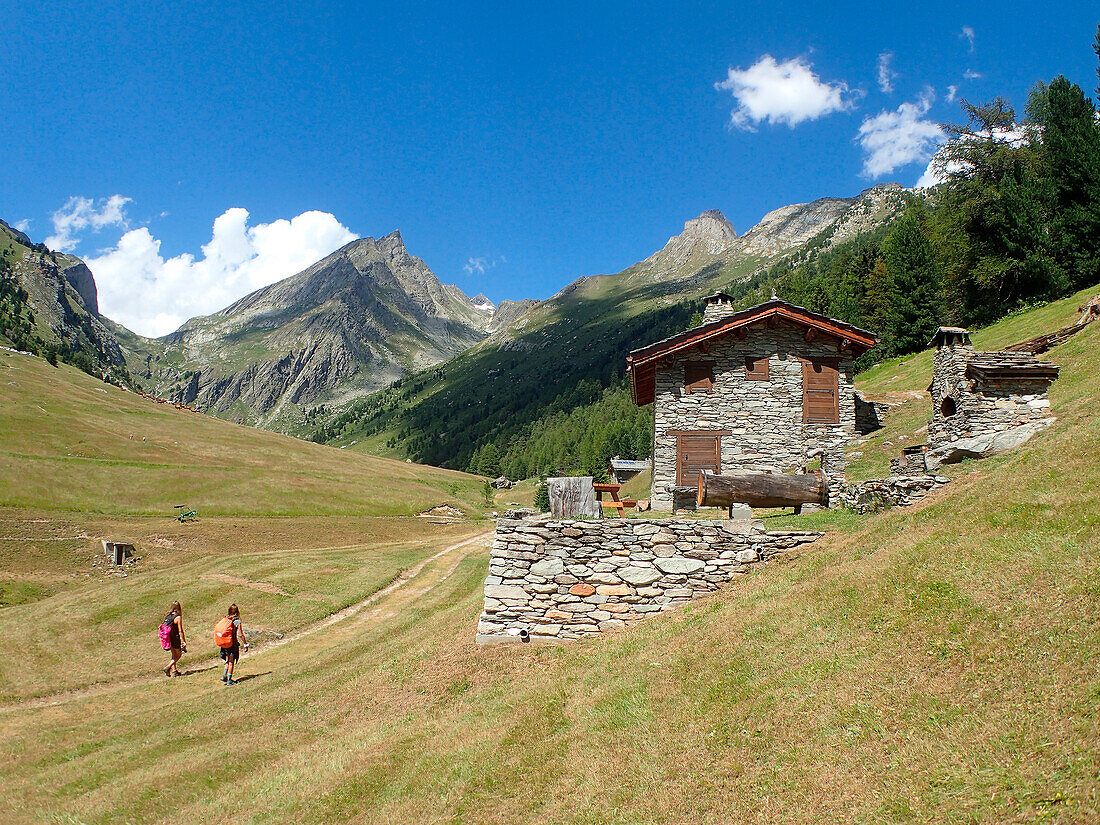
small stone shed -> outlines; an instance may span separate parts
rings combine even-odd
[[[985,352],[973,350],[968,330],[956,327],[940,327],[930,344],[935,348],[933,359],[933,380],[929,387],[932,403],[932,413],[928,429],[929,444],[933,449],[959,441],[994,436],[1023,426],[1042,428],[1051,422],[1050,403],[1047,396],[1050,384],[1058,377],[1059,367],[1027,353],[1006,351]]]
[[[639,405],[653,403],[655,420],[651,500],[654,511],[672,511],[677,488],[696,488],[700,472],[759,471],[785,472],[803,467],[811,450],[822,449],[822,469],[834,475],[844,472],[844,445],[857,435],[853,383],[853,362],[878,341],[872,333],[774,298],[747,310],[735,310],[732,297],[718,292],[707,299],[703,325],[631,352],[626,361],[634,402]]]

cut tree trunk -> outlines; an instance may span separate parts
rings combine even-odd
[[[728,507],[738,503],[760,508],[798,506],[808,503],[828,505],[828,492],[822,471],[816,470],[809,473],[792,475],[759,473],[729,473],[720,475],[704,473],[699,476],[697,501],[700,506],[717,507]]]
[[[580,516],[595,518],[600,517],[600,509],[595,499],[593,477],[552,477],[547,479],[552,519],[568,519]]]

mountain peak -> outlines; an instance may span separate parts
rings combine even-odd
[[[684,229],[679,238],[696,238],[701,240],[715,242],[723,245],[737,239],[737,233],[733,225],[719,209],[711,209],[703,212],[698,217],[685,222]]]

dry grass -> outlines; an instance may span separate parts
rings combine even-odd
[[[1050,355],[1065,368],[1052,393],[1057,425],[1013,455],[973,464],[942,492],[918,506],[867,517],[807,516],[844,525],[789,564],[767,566],[733,588],[617,635],[579,644],[478,649],[472,642],[485,570],[484,552],[446,554],[371,609],[316,635],[242,660],[246,681],[230,691],[209,675],[148,682],[47,707],[0,712],[0,802],[12,822],[428,822],[467,823],[960,822],[1092,822],[1100,819],[1100,685],[1095,664],[1100,647],[1100,535],[1100,425],[1093,411],[1100,388],[1100,329],[1089,329]],[[257,562],[257,570],[291,593],[292,583]],[[139,661],[150,671],[158,661],[150,653]]]

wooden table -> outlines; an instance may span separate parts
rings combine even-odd
[[[637,502],[629,499],[619,500],[618,493],[622,485],[615,483],[594,483],[593,486],[597,501],[603,509],[616,511],[615,515],[620,516],[624,514],[625,508],[632,508],[636,506]],[[605,493],[611,495],[611,500],[606,501],[602,498]]]

